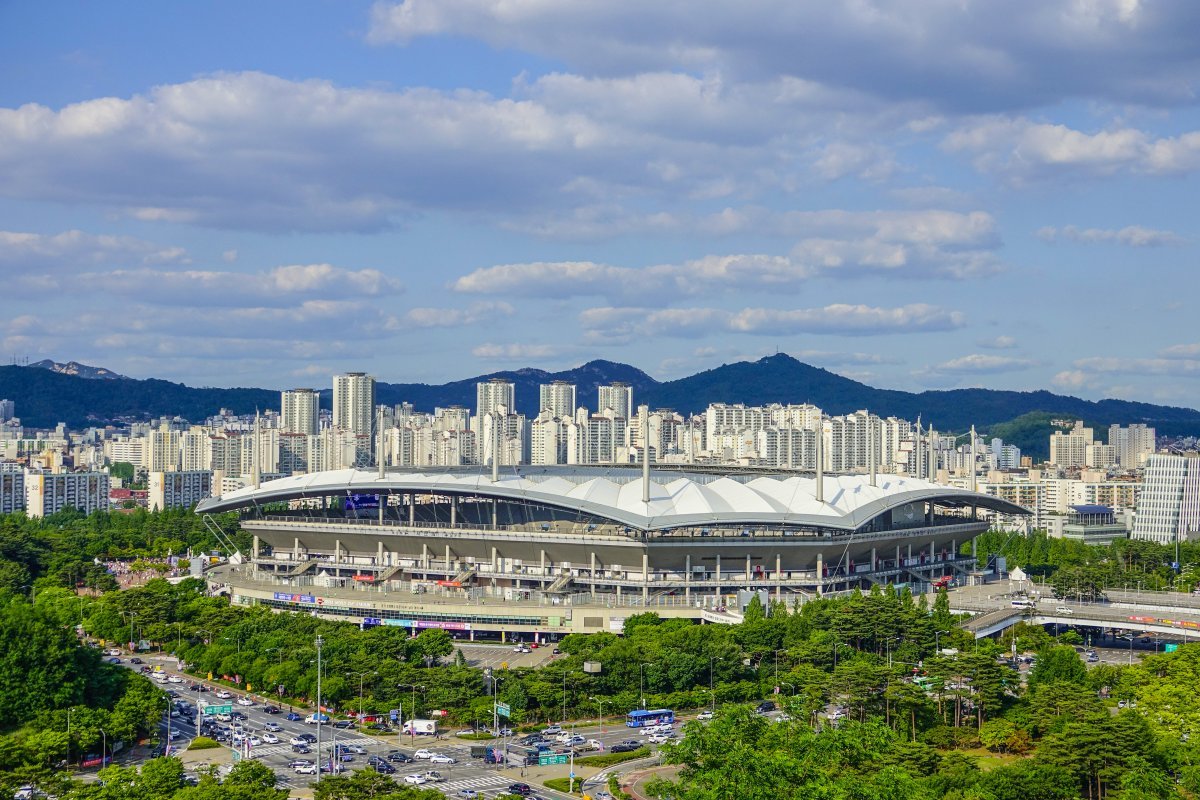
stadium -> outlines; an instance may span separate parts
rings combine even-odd
[[[564,466],[524,466],[489,472],[484,468],[341,470],[272,480],[201,502],[196,513],[241,512],[241,526],[254,537],[252,551],[239,562],[208,573],[213,589],[230,593],[235,603],[304,611],[361,623],[443,628],[473,638],[477,631],[545,642],[570,632],[619,630],[626,616],[643,611],[722,622],[734,621],[749,592],[765,592],[764,599],[790,603],[820,594],[891,583],[923,590],[936,579],[971,577],[976,559],[960,555],[961,546],[989,527],[977,514],[980,507],[1007,514],[1028,514],[1024,508],[992,496],[897,475],[804,475],[788,472]]]

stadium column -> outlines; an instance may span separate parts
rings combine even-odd
[[[498,567],[498,551],[496,547],[492,545],[491,550],[491,570],[494,575],[497,571]]]
[[[685,570],[684,574],[685,588],[685,602],[690,605],[690,587],[692,570],[690,553],[685,555]]]
[[[299,561],[300,551],[300,542],[298,537],[294,537],[293,556],[293,561]]]
[[[596,569],[597,565],[596,560],[596,555],[593,550],[590,554],[590,573],[589,573],[591,580],[591,596],[594,601],[597,593],[596,586]]]
[[[457,523],[457,496],[451,496],[450,515],[450,523],[453,528]]]
[[[340,562],[341,558],[341,544],[340,539],[335,539],[335,543],[333,563],[336,564]]]
[[[748,584],[751,579],[751,554],[747,552],[745,562],[745,579]]]
[[[931,539],[929,546],[929,560],[931,564],[936,560],[936,556],[935,541]]]
[[[447,576],[448,580],[451,576],[449,574],[451,571],[451,552],[450,545],[447,543],[445,546],[445,568],[448,574]]]
[[[383,544],[382,539],[377,543],[377,548],[376,567],[383,567]]]
[[[818,551],[816,559],[816,584],[818,594],[821,594],[823,588],[824,566],[823,553],[819,552]]]
[[[648,553],[643,551],[642,558],[642,570],[643,592],[643,606],[648,602],[648,597],[649,589],[648,584],[649,580],[648,557]]]
[[[415,524],[415,494],[409,492],[408,496],[409,524],[411,526]]]
[[[714,594],[715,595],[714,602],[716,606],[720,606],[721,586],[721,557],[719,551],[715,557],[715,582],[716,584]]]
[[[251,558],[251,566],[252,574],[257,574],[258,570],[258,563],[257,563],[260,550],[260,539],[257,534],[253,536]]]
[[[877,552],[876,547],[873,546],[871,549],[871,554],[870,569],[873,573],[876,569],[877,561]]]
[[[895,566],[898,570],[901,566],[901,552],[900,545],[898,544],[896,545],[895,560]]]
[[[781,601],[782,583],[781,554],[777,552],[776,557],[775,571],[776,591],[776,600],[777,602]]]

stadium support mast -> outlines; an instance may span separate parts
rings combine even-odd
[[[650,503],[650,483],[649,440],[649,416],[648,405],[640,405],[639,410],[642,438],[642,502],[646,504]]]
[[[823,458],[823,414],[819,414],[817,420],[817,428],[815,446],[815,455],[816,461],[815,468],[815,498],[818,503],[823,503],[823,475],[824,471]]]

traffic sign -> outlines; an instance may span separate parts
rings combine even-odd
[[[511,710],[509,705],[505,703],[501,702],[496,702],[496,711],[499,716],[510,717]]]
[[[232,711],[232,704],[227,705],[219,705],[205,706],[202,712],[206,715],[227,714]]]
[[[569,754],[560,754],[549,753],[539,755],[538,762],[540,766],[560,764],[568,763],[569,758]]]

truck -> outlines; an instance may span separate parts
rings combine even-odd
[[[432,719],[418,719],[409,719],[403,723],[402,733],[410,735],[426,735],[437,736],[437,721]]]
[[[329,715],[322,713],[314,713],[307,716],[304,720],[305,724],[315,725],[320,724],[325,724],[329,723],[330,719]]]

